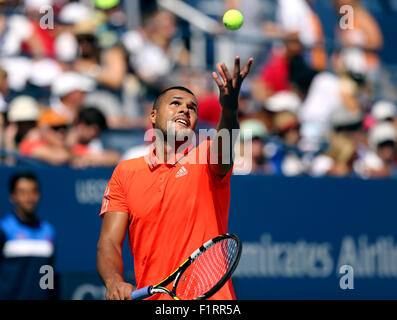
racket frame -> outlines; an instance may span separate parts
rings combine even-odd
[[[176,294],[176,289],[183,273],[192,263],[206,251],[216,244],[221,241],[229,238],[235,240],[237,244],[237,255],[233,262],[232,266],[218,282],[216,285],[207,292],[200,296],[195,298],[194,300],[204,300],[209,298],[215,294],[228,280],[231,276],[235,270],[239,262],[241,256],[242,248],[242,244],[240,239],[236,235],[232,234],[225,234],[216,237],[210,240],[205,243],[199,248],[192,253],[187,260],[180,265],[171,275],[156,285],[152,286],[148,288],[148,292],[152,295],[159,293],[169,294],[174,300],[180,300]],[[172,290],[165,288],[174,280]]]

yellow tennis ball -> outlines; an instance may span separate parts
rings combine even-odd
[[[234,9],[230,9],[224,14],[223,18],[223,22],[227,29],[232,30],[237,30],[241,28],[244,22],[244,18],[242,14],[239,10]]]
[[[107,10],[111,9],[117,6],[120,2],[120,0],[94,0],[94,3],[96,7],[100,9]]]

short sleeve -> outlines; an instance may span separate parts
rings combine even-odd
[[[123,187],[122,180],[123,182],[122,173],[121,169],[119,164],[114,171],[112,176],[106,188],[103,198],[101,210],[100,215],[102,217],[108,212],[122,212],[129,213],[126,195]]]

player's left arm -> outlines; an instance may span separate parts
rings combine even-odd
[[[222,108],[220,119],[217,128],[217,133],[213,141],[219,143],[211,143],[209,151],[209,158],[218,160],[216,161],[209,161],[211,170],[219,176],[224,177],[232,169],[233,165],[235,138],[231,132],[235,129],[239,129],[238,114],[238,101],[242,83],[249,73],[254,58],[250,58],[245,65],[242,72],[240,68],[240,57],[236,57],[235,59],[233,75],[232,76],[224,63],[217,63],[217,70],[219,75],[215,72],[211,73],[218,86],[220,92],[219,97],[220,104]],[[225,139],[221,137],[226,133],[231,139]]]

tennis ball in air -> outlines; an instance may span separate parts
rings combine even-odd
[[[120,2],[120,0],[95,0],[94,2],[96,7],[100,9],[107,10],[117,6]]]
[[[244,22],[244,18],[242,14],[239,10],[233,9],[231,9],[226,12],[223,17],[223,22],[227,29],[232,30],[236,30],[240,29]]]

